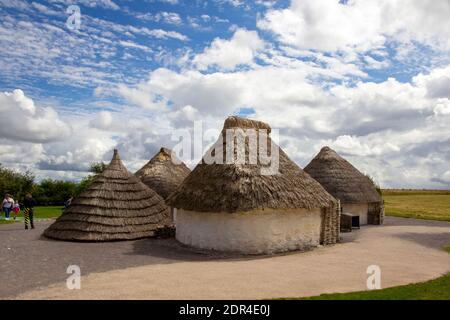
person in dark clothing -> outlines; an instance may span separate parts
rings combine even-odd
[[[24,201],[24,213],[25,229],[28,229],[28,224],[30,224],[32,230],[33,228],[34,230],[34,206],[37,204],[34,198],[33,198],[31,194],[27,194]]]
[[[73,198],[72,195],[67,201],[65,201],[64,205],[64,209],[65,209],[69,208],[72,202]]]

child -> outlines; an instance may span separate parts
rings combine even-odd
[[[16,220],[17,217],[20,212],[20,206],[18,202],[16,200],[13,206],[12,205],[12,210],[14,215],[13,219]]]

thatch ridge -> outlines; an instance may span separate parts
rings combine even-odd
[[[264,122],[235,116],[231,116],[226,119],[224,123],[223,130],[234,128],[247,129],[255,129],[257,130],[262,129],[267,130],[267,134],[271,132],[271,128],[270,125]]]
[[[173,192],[174,192],[183,181],[187,177],[191,171],[186,165],[173,154],[172,150],[163,147],[150,161],[134,174],[145,184],[165,199]]]
[[[331,203],[335,204],[336,200],[316,181],[307,174],[291,160],[277,145],[279,152],[279,173],[275,175],[261,175],[262,164],[208,164],[202,160],[194,169],[175,192],[168,198],[167,203],[173,207],[187,210],[205,212],[246,212],[256,209],[273,208],[271,209],[322,208],[329,207]],[[223,141],[223,150],[226,150],[225,129],[243,129],[252,128],[269,130],[270,126],[262,122],[236,117],[231,117],[226,120],[222,131]],[[269,136],[268,146],[272,143]]]
[[[350,163],[329,147],[325,146],[321,150],[304,169],[307,173],[320,183],[326,190],[342,203],[370,203],[381,202],[382,199],[375,187],[368,177],[363,174]]]
[[[105,170],[95,178],[93,182],[80,196],[73,200],[71,206],[48,228],[43,232],[46,237],[62,240],[77,241],[112,241],[138,239],[157,235],[161,230],[170,225],[170,213],[162,198],[154,191],[149,188],[127,170],[123,164],[116,149],[113,158]]]

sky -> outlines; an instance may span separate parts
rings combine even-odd
[[[109,160],[117,147],[128,169],[134,172],[147,162],[162,146],[172,148],[178,143],[175,132],[180,129],[191,130],[200,120],[204,130],[220,130],[226,116],[239,115],[267,122],[279,132],[280,145],[293,161],[303,168],[324,145],[330,146],[385,188],[450,188],[450,0],[255,0],[121,0],[54,0],[44,1],[0,0],[0,164],[22,171],[31,170],[39,181],[45,178],[78,180],[87,175],[91,162]],[[206,146],[215,140],[211,133],[202,143]],[[192,168],[199,159],[184,159]]]

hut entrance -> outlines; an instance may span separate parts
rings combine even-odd
[[[341,232],[351,232],[353,228],[354,229],[360,229],[360,216],[351,214],[352,213],[341,213],[340,220],[340,228]]]
[[[360,227],[360,217],[358,216],[352,216],[351,219],[352,228],[359,229]]]

